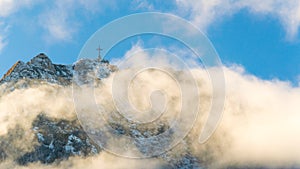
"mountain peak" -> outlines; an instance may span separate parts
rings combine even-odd
[[[42,60],[40,59],[50,61],[52,64],[52,62],[49,57],[45,54],[43,53],[41,53],[31,59],[31,61],[36,60]]]
[[[44,54],[45,53],[40,53],[40,54],[36,56],[27,63],[35,67],[38,67],[53,71],[55,71],[55,68],[52,62],[49,58],[49,57]]]
[[[49,57],[43,53],[40,54],[31,59],[29,62],[25,63],[21,61],[16,62],[3,77],[0,81],[0,85],[7,82],[17,82],[22,79],[29,79],[40,80],[61,85],[71,85],[74,71],[76,75],[77,75],[75,79],[79,80],[78,83],[85,84],[93,81],[93,78],[89,78],[92,73],[96,79],[101,79],[105,78],[109,76],[111,72],[118,70],[112,64],[111,66],[108,62],[104,62],[93,59],[83,59],[77,62],[73,65],[65,65],[53,64]]]

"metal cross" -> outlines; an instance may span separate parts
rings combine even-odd
[[[101,60],[102,60],[101,53],[101,51],[104,49],[101,49],[100,44],[99,47],[95,50],[98,50],[99,54],[98,52],[98,59]]]

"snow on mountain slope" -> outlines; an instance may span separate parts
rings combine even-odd
[[[89,59],[82,59],[77,62],[73,65],[65,65],[53,64],[52,62],[45,54],[41,53],[26,63],[19,61],[12,66],[10,70],[6,73],[0,81],[0,84],[7,83],[15,83],[22,79],[29,79],[40,80],[60,85],[70,85],[72,82],[74,71],[75,68],[76,75],[80,75],[80,79],[79,79],[81,83],[87,83],[90,81],[81,78],[86,78],[90,74],[94,74],[93,78],[101,79],[109,76],[111,72],[116,71],[116,66],[111,65],[107,62],[102,62],[97,60]]]
[[[6,82],[16,82],[21,79],[35,79],[44,80],[51,83],[54,83],[62,85],[67,85],[71,83],[72,77],[72,66],[68,65],[61,65],[53,64],[49,58],[45,55],[43,54],[39,54],[27,63],[21,62],[23,61],[19,61],[4,75],[5,76],[1,79],[0,84],[2,84]]]

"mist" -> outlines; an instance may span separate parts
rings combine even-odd
[[[33,163],[27,166],[20,166],[14,162],[15,154],[8,154],[9,158],[0,164],[0,168],[47,168],[51,169],[70,168],[152,168],[172,168],[169,158],[180,159],[182,154],[189,154],[198,160],[201,166],[209,168],[248,167],[265,167],[274,168],[285,167],[300,167],[300,151],[299,147],[300,139],[300,86],[293,86],[288,82],[277,80],[263,80],[248,73],[239,65],[223,67],[226,83],[225,89],[226,93],[223,116],[216,131],[206,143],[200,144],[198,140],[211,106],[213,92],[207,71],[203,69],[190,69],[199,90],[199,113],[192,130],[188,134],[180,143],[164,155],[146,159],[134,159],[121,157],[104,151],[93,157],[72,157],[57,164],[48,165]],[[3,92],[6,86],[1,85],[0,110],[0,136],[11,135],[9,131],[17,126],[23,128],[26,133],[26,139],[11,142],[16,147],[21,147],[24,152],[30,151],[35,143],[31,123],[39,113],[44,113],[48,116],[63,119],[77,119],[74,103],[72,86],[64,86],[46,84],[32,85],[26,88],[15,89],[11,92]],[[152,116],[159,117],[156,111],[160,111],[167,107],[172,107],[166,109],[164,118],[170,124],[172,119],[181,108],[180,90],[178,84],[166,74],[153,71],[147,71],[138,75],[136,83],[133,83],[129,89],[131,104],[135,105],[137,109],[145,111],[161,103],[161,99],[166,99],[164,107],[155,107]],[[96,102],[104,107],[107,113],[118,111],[115,107],[111,91],[114,74],[107,78],[103,79],[100,84],[94,88]],[[159,89],[164,94],[164,98],[158,97],[159,102],[155,103],[155,99],[151,99],[151,92]],[[81,108],[92,111],[98,111],[88,103],[82,103]],[[83,87],[81,92],[83,98],[87,97],[82,94],[91,89]],[[129,117],[141,119],[140,115],[135,116],[131,113]],[[176,75],[174,80],[180,80],[180,75]],[[160,79],[160,83],[151,78]],[[181,73],[172,70],[174,74]],[[120,72],[131,71],[127,69]],[[148,119],[150,117],[144,114]]]

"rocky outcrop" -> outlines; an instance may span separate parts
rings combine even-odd
[[[36,162],[40,162],[44,164],[48,164],[61,161],[67,159],[71,156],[90,156],[98,154],[100,151],[100,147],[91,140],[88,137],[81,126],[78,120],[74,120],[70,121],[51,118],[41,114],[33,121],[32,128],[35,134],[36,140],[38,140],[38,144],[35,146],[33,151],[23,154],[15,160],[21,165],[25,165],[29,163]]]
[[[72,66],[68,65],[63,65],[53,64],[51,61],[45,54],[41,53],[26,63],[19,61],[15,64],[12,67],[4,76],[1,80],[0,84],[2,84],[6,82],[16,82],[20,80],[21,79],[37,79],[46,81],[51,83],[55,83],[61,85],[67,85],[71,83],[72,77]]]
[[[16,62],[3,77],[0,81],[0,84],[7,83],[15,83],[22,79],[33,80],[39,80],[55,84],[62,85],[70,85],[73,81],[73,75],[76,74],[76,81],[79,85],[91,82],[89,79],[93,74],[93,79],[100,79],[105,78],[110,75],[110,73],[117,70],[116,66],[111,65],[106,61],[99,61],[96,59],[82,59],[72,65],[67,65],[53,64],[52,62],[45,54],[41,53],[26,63],[21,61]]]

